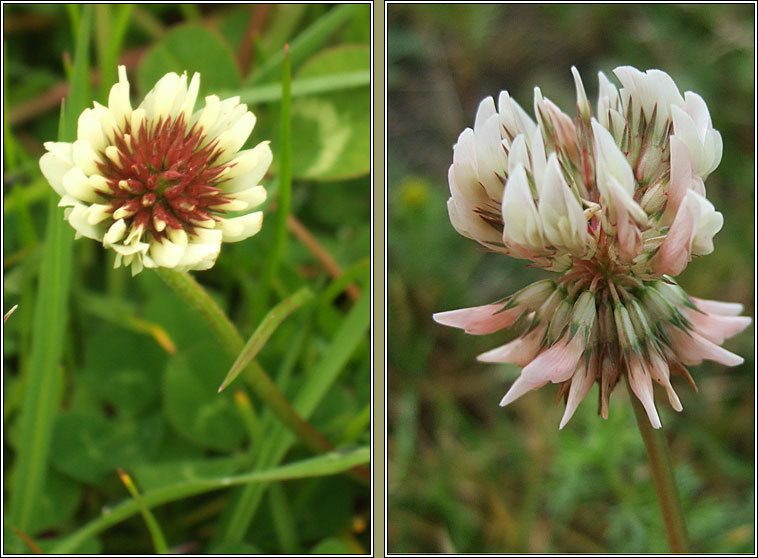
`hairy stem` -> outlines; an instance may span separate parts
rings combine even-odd
[[[187,273],[178,272],[158,267],[157,272],[164,282],[169,286],[189,304],[199,312],[214,332],[229,355],[236,359],[244,347],[244,340],[227,316],[203,288]],[[289,428],[310,448],[319,452],[331,449],[332,444],[298,415],[285,397],[257,361],[253,360],[247,367],[248,382],[259,398],[264,401],[281,420]]]
[[[647,453],[657,496],[663,519],[664,526],[669,546],[672,553],[688,553],[690,548],[684,515],[675,479],[667,442],[664,432],[660,429],[653,428],[641,403],[633,392],[627,380],[627,386],[637,422]]]

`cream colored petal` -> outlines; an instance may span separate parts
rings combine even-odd
[[[72,169],[73,165],[53,152],[48,152],[41,157],[39,163],[41,172],[45,178],[58,195],[62,196],[66,193],[63,183],[64,176]]]
[[[200,73],[195,73],[191,79],[183,105],[182,109],[185,116],[185,122],[190,122],[194,109],[198,94],[200,82]]]
[[[131,118],[132,110],[130,99],[130,85],[127,76],[125,66],[121,65],[118,67],[119,81],[111,89],[108,100],[109,112],[114,122],[118,127],[122,127]],[[111,125],[105,129],[108,131]]]
[[[96,193],[88,178],[79,167],[74,167],[63,176],[63,186],[66,192],[79,200],[91,203],[95,203],[103,201],[101,197]]]
[[[529,161],[525,135],[519,134],[512,142],[508,156],[508,175],[511,175],[515,171],[516,167],[520,165],[527,169],[531,169],[530,161]]]
[[[476,112],[474,129],[475,133],[479,133],[485,123],[493,116],[497,114],[495,107],[494,99],[490,96],[482,100],[479,105]]]
[[[541,221],[529,188],[527,177],[523,165],[518,165],[509,177],[505,190],[502,206],[502,213],[504,221],[504,237],[512,240],[519,244],[527,246],[536,250],[542,250],[544,246]]]
[[[147,118],[145,109],[140,106],[132,112],[131,117],[131,135],[136,137],[138,133],[142,126],[147,126]]]
[[[186,91],[182,91],[182,85],[180,76],[172,72],[163,76],[156,84],[154,88],[145,99],[144,106],[147,116],[151,121],[155,121],[169,117],[176,100],[180,95],[182,100]]]
[[[220,219],[218,228],[223,232],[223,242],[236,242],[244,240],[254,235],[261,229],[263,218],[263,213],[259,211],[238,217],[227,219]]]
[[[194,116],[193,119],[198,125],[200,129],[204,130],[207,135],[210,129],[216,122],[218,118],[220,107],[220,101],[219,97],[215,95],[205,97],[205,107]]]
[[[273,157],[269,141],[265,141],[250,149],[239,152],[232,160],[226,164],[230,165],[228,173],[224,177],[231,180],[224,185],[224,190],[232,192],[251,186],[259,184],[271,164]],[[238,176],[241,180],[232,186],[230,185]]]
[[[88,142],[84,140],[78,140],[73,143],[73,158],[75,165],[81,169],[87,175],[99,174],[99,170],[97,164],[103,162],[99,156]]]
[[[544,182],[539,203],[539,212],[547,239],[556,247],[564,247],[574,252],[583,252],[587,239],[587,225],[581,205],[569,187],[561,170],[555,153],[551,153],[547,165],[544,178]]]
[[[123,238],[127,228],[125,221],[123,219],[119,219],[112,224],[108,229],[104,236],[103,241],[104,246],[108,247],[114,244]]]
[[[173,268],[179,264],[184,254],[186,247],[174,243],[165,238],[161,241],[153,239],[150,242],[150,247],[149,254],[158,266],[168,268]]]
[[[101,240],[103,237],[103,227],[90,224],[87,218],[87,206],[82,204],[77,204],[66,210],[66,217],[72,227],[76,230],[78,234],[95,240]]]
[[[232,159],[248,139],[253,129],[256,120],[254,115],[250,112],[246,112],[231,128],[221,134],[219,137],[218,149],[222,150],[221,156],[220,154],[218,161],[222,163]]]
[[[498,111],[500,115],[502,124],[512,137],[523,133],[526,137],[528,144],[531,144],[533,135],[537,129],[536,124],[525,110],[514,100],[510,96],[507,91],[502,91],[499,96],[498,101]]]
[[[474,134],[475,138],[476,161],[477,173],[482,184],[490,197],[497,201],[501,201],[508,162],[501,143],[500,128],[500,118],[494,111],[494,102],[490,97],[492,114],[484,123],[480,123]]]
[[[94,109],[86,108],[78,118],[77,135],[78,140],[82,140],[89,144],[94,151],[101,151],[105,147],[107,140],[101,122],[102,115],[107,112],[107,109]]]
[[[150,244],[143,242],[137,242],[129,245],[119,244],[114,244],[107,246],[123,256],[131,256],[133,257],[139,254],[143,254],[150,248]],[[129,261],[128,263],[125,258],[125,265],[128,265]]]
[[[221,231],[200,229],[203,231],[201,234],[192,236],[183,256],[176,268],[185,270],[203,270],[211,268],[214,264],[220,251],[222,239],[222,235]]]
[[[254,208],[263,203],[267,197],[267,192],[265,188],[259,185],[239,192],[236,192],[233,197],[237,200],[244,202],[248,208]]]
[[[100,223],[106,219],[110,217],[110,211],[111,207],[109,205],[97,204],[92,204],[86,211],[86,215],[89,225],[96,225]]]

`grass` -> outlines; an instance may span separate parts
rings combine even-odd
[[[341,147],[340,166],[311,166],[334,148],[331,139],[302,114],[313,103],[332,108],[333,128],[347,130],[355,137],[368,137],[369,127],[351,117],[350,109],[367,103],[369,59],[346,66],[331,53],[343,44],[369,53],[368,6],[307,6],[296,11],[280,6],[40,6],[4,6],[7,44],[4,80],[12,94],[4,97],[6,112],[21,115],[4,121],[6,174],[15,181],[4,203],[4,299],[20,306],[4,326],[4,352],[6,471],[12,482],[6,485],[5,552],[140,553],[159,551],[295,553],[336,545],[356,552],[369,547],[369,531],[355,522],[370,515],[367,476],[371,438],[365,410],[370,407],[369,317],[370,153],[351,143]],[[164,274],[167,284],[149,269],[132,278],[127,268],[113,269],[113,256],[89,239],[76,240],[37,164],[46,140],[76,140],[78,114],[95,100],[106,103],[118,63],[126,64],[134,107],[152,85],[143,78],[173,71],[201,72],[201,96],[240,91],[258,119],[248,146],[271,139],[275,162],[262,182],[268,192],[263,231],[246,242],[224,246],[214,269],[194,274]],[[229,389],[216,393],[238,356],[248,364]],[[57,90],[68,91],[61,122],[46,99]],[[288,134],[305,135],[311,138],[307,149],[290,150]],[[343,220],[313,210],[316,198],[326,202]],[[136,492],[125,502],[119,468]],[[283,66],[280,54],[286,42],[292,46],[292,60]],[[265,44],[251,57],[242,54],[248,44]],[[185,41],[187,30],[199,29],[193,41]],[[91,50],[97,71],[89,71]]]
[[[714,238],[715,252],[692,262],[680,277],[683,288],[695,296],[743,302],[746,315],[754,315],[754,80],[751,6],[591,5],[505,5],[389,6],[387,16],[388,38],[387,270],[388,550],[392,552],[595,553],[666,552],[668,548],[642,442],[625,389],[614,391],[607,422],[597,416],[595,387],[564,430],[557,432],[563,405],[554,405],[555,391],[547,386],[502,409],[497,404],[519,372],[516,366],[478,363],[475,356],[510,340],[507,335],[472,336],[434,324],[432,313],[492,302],[550,274],[526,267],[523,262],[486,253],[453,230],[447,214],[447,173],[458,133],[473,123],[479,101],[506,89],[530,113],[534,86],[568,113],[576,100],[570,66],[577,65],[591,101],[597,95],[597,74],[627,63],[642,69],[659,68],[670,73],[681,89],[699,92],[708,103],[713,124],[724,140],[724,160],[707,181],[708,196],[725,218],[724,228]],[[707,363],[691,368],[700,392],[674,381],[685,410],[680,414],[658,405],[671,452],[693,552],[754,552],[754,326],[726,342],[726,348],[745,357],[746,363],[733,369]]]

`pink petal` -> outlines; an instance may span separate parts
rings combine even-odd
[[[694,304],[701,310],[709,314],[715,314],[725,316],[738,316],[744,309],[743,305],[739,303],[733,303],[702,299],[694,297],[690,297]]]
[[[690,155],[686,146],[681,139],[675,136],[670,136],[670,159],[671,163],[670,180],[667,196],[667,201],[664,213],[667,222],[673,220],[688,189],[690,189],[692,180],[692,165]]]
[[[657,350],[651,348],[649,352],[650,357],[649,368],[650,374],[655,381],[665,388],[671,406],[679,413],[683,408],[679,399],[670,382],[670,372],[667,361],[659,354]]]
[[[529,364],[522,370],[522,376],[531,383],[541,383],[549,381],[556,383],[563,382],[570,378],[575,371],[579,360],[585,350],[585,339],[580,330],[569,342],[569,331],[564,335],[562,339],[546,350],[541,353]]]
[[[640,253],[643,245],[640,230],[632,220],[624,206],[617,201],[616,203],[617,225],[617,232],[619,244],[619,255],[622,262],[630,262]]]
[[[654,404],[652,381],[647,371],[643,367],[636,355],[632,353],[629,363],[628,372],[628,377],[631,388],[643,405],[651,423],[654,428],[661,428],[661,423]]]
[[[503,407],[509,404],[528,392],[543,386],[548,383],[547,381],[534,383],[525,379],[522,372],[522,375],[518,377],[501,401],[499,406]]]
[[[744,316],[722,316],[710,314],[705,314],[684,307],[684,315],[693,325],[696,331],[705,338],[719,346],[726,339],[733,336],[742,331],[752,322],[752,318]]]
[[[483,362],[493,362],[500,363],[511,362],[523,367],[533,360],[537,354],[542,343],[548,324],[547,320],[530,332],[521,336],[506,344],[479,355],[477,359]]]
[[[672,348],[681,362],[686,365],[700,364],[704,358],[710,360],[729,366],[735,366],[744,363],[743,358],[717,345],[693,331],[688,333],[668,323],[664,323],[664,330],[670,342]]]
[[[506,303],[494,303],[486,305],[437,313],[433,315],[433,319],[439,324],[463,329],[468,333],[478,335],[487,334],[507,327],[513,324],[525,310],[521,305],[504,311],[500,311]]]
[[[589,367],[585,366],[581,359],[579,365],[571,381],[564,414],[560,423],[559,429],[563,429],[574,413],[579,404],[589,392],[595,380],[597,365],[597,358],[591,358]]]
[[[677,212],[675,219],[658,251],[653,258],[653,269],[656,274],[667,274],[675,277],[684,270],[691,257],[691,246],[696,226],[696,215],[686,196]]]

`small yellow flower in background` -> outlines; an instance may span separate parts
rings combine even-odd
[[[536,122],[504,91],[499,96],[497,109],[491,96],[480,103],[474,126],[460,133],[448,174],[451,196],[447,206],[454,229],[493,251],[528,260],[537,266],[563,274],[556,280],[542,280],[494,304],[434,314],[435,321],[479,336],[511,326],[523,332],[512,342],[478,356],[484,362],[513,362],[524,369],[501,401],[502,406],[549,382],[557,383],[567,405],[559,428],[563,428],[596,381],[599,385],[599,413],[607,419],[610,393],[624,373],[655,428],[662,426],[653,399],[653,380],[663,386],[673,409],[683,410],[669,378],[675,374],[695,384],[685,367],[708,359],[733,367],[744,359],[718,346],[750,324],[752,318],[740,316],[742,305],[690,298],[673,280],[694,257],[713,252],[713,237],[723,226],[723,218],[706,197],[704,180],[719,164],[722,154],[722,136],[713,128],[707,107],[701,96],[689,91],[682,96],[670,76],[659,70],[640,71],[628,66],[613,70],[623,86],[619,91],[601,72],[597,116],[593,116],[578,70],[572,68],[576,87],[578,116],[573,120],[535,88],[534,103]]]
[[[42,173],[61,198],[59,205],[66,208],[65,217],[78,234],[99,241],[117,253],[115,267],[131,265],[133,275],[144,268],[166,267],[180,271],[208,269],[214,265],[222,242],[237,242],[256,234],[262,226],[263,212],[248,212],[266,200],[266,190],[259,184],[273,159],[269,143],[264,142],[249,150],[240,151],[254,128],[255,116],[235,97],[221,101],[215,94],[205,98],[205,108],[194,111],[201,77],[197,72],[187,84],[187,75],[165,74],[136,109],[132,108],[125,66],[119,66],[119,81],[111,89],[107,107],[96,102],[79,116],[76,142],[48,142],[44,144],[48,152],[39,160]]]

